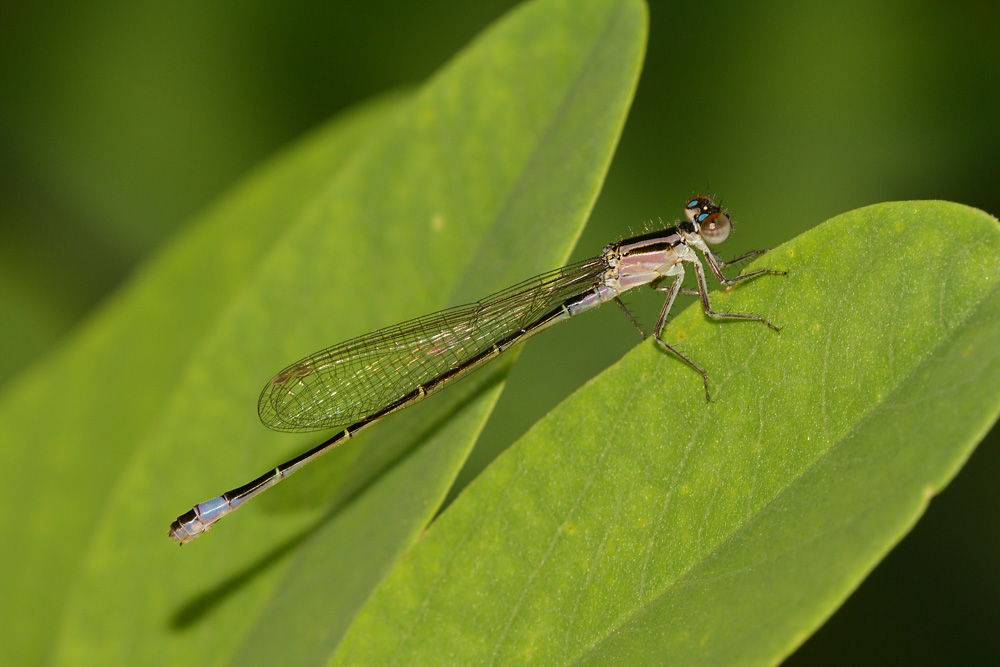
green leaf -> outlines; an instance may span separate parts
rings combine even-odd
[[[720,311],[762,314],[783,327],[779,335],[755,322],[714,322],[693,306],[676,317],[665,336],[710,373],[714,402],[704,403],[699,377],[647,341],[548,415],[466,489],[379,587],[348,632],[334,660],[338,664],[418,664],[445,660],[454,664],[567,663],[622,664],[774,664],[786,656],[831,614],[920,516],[931,498],[953,477],[1000,411],[1000,230],[995,219],[968,207],[942,202],[904,202],[869,207],[834,218],[756,261],[753,267],[788,270],[788,276],[764,276],[711,298]]]
[[[342,119],[248,181],[149,266],[63,348],[9,390],[0,402],[3,464],[12,474],[0,497],[10,531],[1,556],[6,571],[22,573],[3,582],[4,662],[36,662],[47,655],[58,663],[155,663],[242,661],[322,660],[329,655],[358,607],[433,516],[493,405],[512,357],[428,402],[391,418],[256,501],[190,546],[179,549],[165,536],[169,521],[198,501],[205,500],[316,444],[323,436],[278,435],[259,426],[253,407],[265,379],[292,360],[348,337],[488,293],[564,262],[597,196],[634,91],[645,42],[645,9],[639,0],[548,0],[528,4],[497,24],[410,98],[385,102]]]
[[[187,231],[148,265],[46,360],[6,387],[0,399],[0,463],[10,474],[0,489],[0,509],[5,513],[11,537],[0,542],[0,565],[13,576],[0,578],[0,625],[6,629],[1,663],[35,664],[51,649],[59,618],[81,569],[94,525],[103,517],[111,491],[129,463],[133,450],[162,417],[164,405],[176,390],[185,367],[224,308],[246,284],[278,236],[305,210],[360,142],[397,106],[394,100],[386,99],[353,112],[321,129],[256,173],[190,225]],[[155,525],[157,537],[162,537],[162,521],[169,516],[161,491],[168,479],[183,475],[183,466],[152,472],[140,501],[162,513]],[[120,575],[132,582],[138,573]],[[135,534],[117,547],[127,548]],[[134,531],[146,528],[133,525],[124,528]],[[253,409],[239,411],[241,419]]]

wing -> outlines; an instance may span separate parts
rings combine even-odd
[[[561,305],[571,296],[582,293],[596,284],[608,266],[602,257],[598,257],[539,275],[473,303],[447,309],[375,331],[315,353],[291,365],[273,377],[264,388],[259,399],[258,410],[261,421],[273,430],[295,432],[347,427],[400,402],[419,388],[428,386],[437,378],[462,368],[499,342],[514,339]]]

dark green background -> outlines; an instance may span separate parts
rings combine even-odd
[[[168,3],[4,3],[0,31],[0,380],[4,384],[58,342],[182,225],[261,160],[340,110],[385,90],[418,84],[513,3],[511,2],[220,2],[201,7]],[[605,243],[677,216],[684,197],[711,188],[731,209],[739,227],[724,254],[773,246],[838,213],[870,203],[903,199],[947,199],[1000,213],[1000,133],[997,118],[1000,89],[1000,3],[848,2],[830,3],[763,2],[651,3],[649,49],[638,92],[605,188],[576,254],[595,255]],[[979,664],[1000,660],[996,621],[1000,616],[1000,515],[995,488],[1000,456],[996,429],[947,491],[933,502],[925,518],[824,628],[791,659],[792,664],[886,663]],[[551,406],[638,342],[629,324],[612,308],[551,331],[526,348],[465,480]],[[656,296],[631,299],[647,327],[655,316]]]

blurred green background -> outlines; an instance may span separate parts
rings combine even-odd
[[[270,154],[339,111],[382,91],[419,84],[515,2],[275,2],[248,3],[4,3],[0,33],[0,383],[7,383],[63,338],[189,219]],[[1000,131],[996,115],[1000,96],[1000,2],[860,2],[653,2],[647,58],[634,105],[606,184],[576,256],[596,255],[604,244],[678,215],[683,198],[710,188],[730,207],[739,227],[724,255],[778,244],[836,214],[870,203],[904,199],[946,199],[1000,213]],[[997,429],[914,530],[835,616],[789,660],[793,664],[885,663],[980,664],[1000,661],[996,623],[1000,615],[1000,515],[995,472],[1000,466]],[[528,344],[464,480],[556,403],[638,342],[632,328],[614,308],[558,328]],[[656,294],[631,299],[647,327],[656,318]]]

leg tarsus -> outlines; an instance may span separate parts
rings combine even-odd
[[[706,400],[708,402],[710,402],[710,397],[707,373],[688,358],[681,353],[676,349],[663,341],[660,337],[653,338],[659,346],[666,350],[701,375],[703,382]]]
[[[730,313],[721,313],[713,310],[708,297],[708,289],[703,268],[700,263],[694,262],[694,267],[699,288],[699,294],[704,313],[708,316],[714,319],[728,319],[751,320],[760,322],[777,332],[779,328],[761,316]],[[761,274],[761,272],[755,272],[742,277],[746,278]]]
[[[751,251],[741,256],[726,262],[717,257],[718,263],[721,268],[726,268],[769,252],[769,250],[758,250],[754,251]]]
[[[722,271],[722,269],[755,256],[766,253],[768,251],[754,251],[727,263],[723,261],[716,255],[710,251],[705,254],[706,259],[713,274],[720,283],[727,287],[761,275],[787,275],[787,272],[778,270],[762,269],[738,276],[732,279],[726,278]]]
[[[665,290],[668,295],[657,321],[654,331],[654,338],[659,346],[668,351],[702,376],[705,391],[706,401],[710,401],[707,373],[692,361],[662,339],[662,333],[666,325],[666,319],[677,294],[681,291],[681,285],[684,275],[677,275],[670,287]]]

